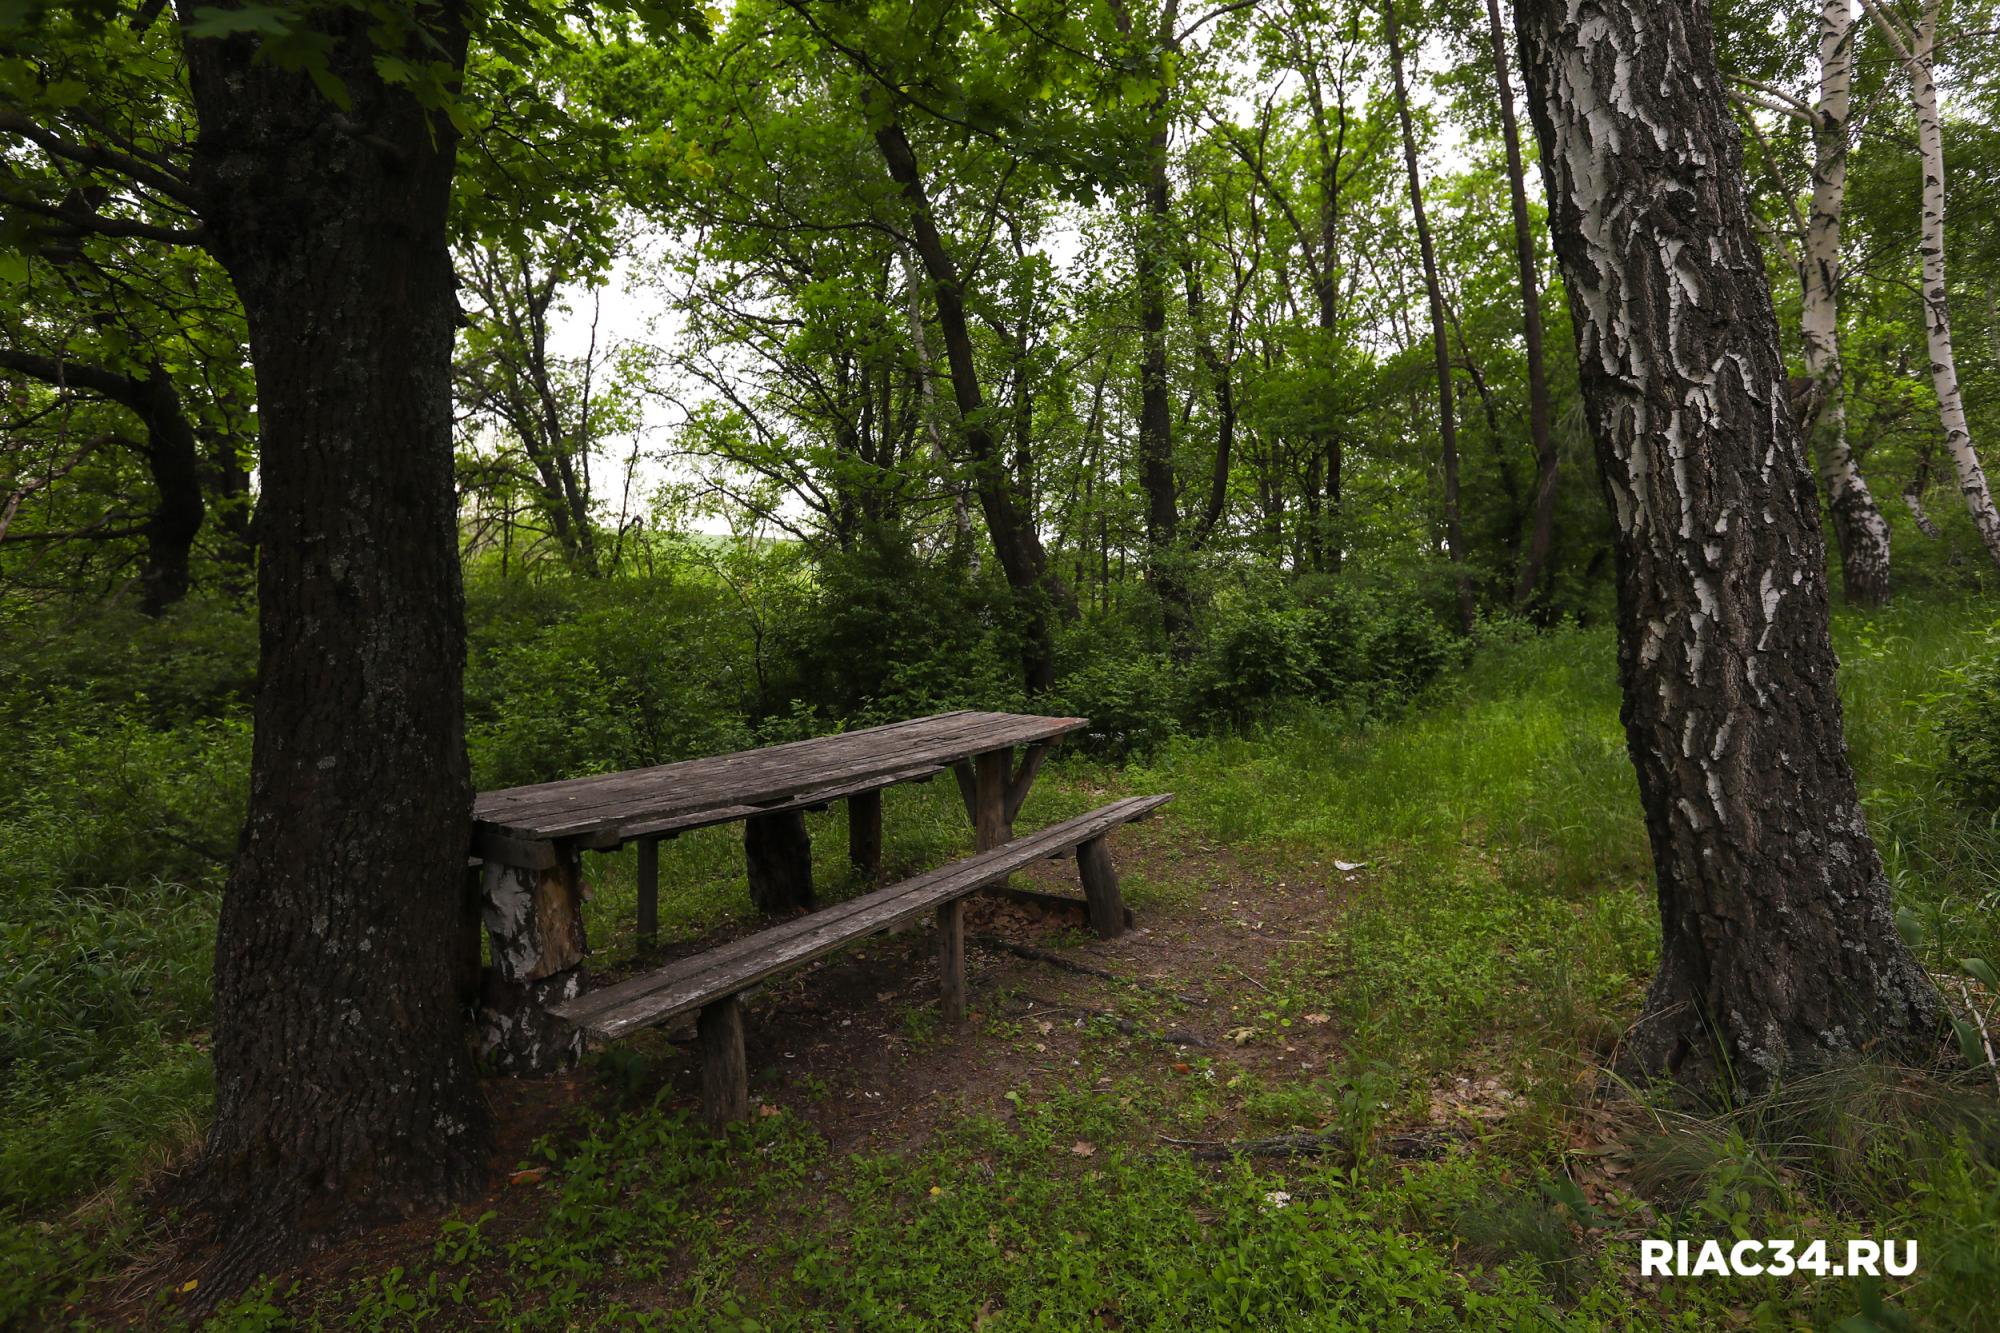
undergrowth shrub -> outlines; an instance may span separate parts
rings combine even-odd
[[[2000,628],[1988,633],[1981,649],[1963,663],[1945,668],[1943,688],[1934,698],[1933,722],[1942,743],[1938,774],[1946,788],[1965,806],[2000,814]]]
[[[567,600],[524,588],[525,606],[508,607],[509,589],[484,589],[478,609],[491,612],[473,635],[466,677],[467,736],[476,786],[507,786],[638,767],[745,747],[752,740],[745,716],[757,688],[749,635],[720,588],[661,580],[622,580],[602,585],[566,584]]]
[[[929,562],[897,542],[824,555],[806,592],[787,606],[774,624],[769,712],[795,713],[801,703],[827,723],[866,725],[959,708],[1018,709],[1025,706],[1010,595],[995,571],[975,581],[953,562]]]

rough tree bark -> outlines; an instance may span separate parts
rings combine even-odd
[[[1800,269],[1802,296],[1802,343],[1811,404],[1802,424],[1815,442],[1842,563],[1843,585],[1848,601],[1870,606],[1886,601],[1890,592],[1890,531],[1858,467],[1847,437],[1838,322],[1842,230],[1854,40],[1851,0],[1822,0],[1819,31],[1820,95],[1809,117],[1814,146],[1811,211],[1807,218]]]
[[[1536,482],[1529,538],[1518,572],[1514,595],[1515,607],[1524,607],[1535,594],[1552,549],[1557,492],[1558,456],[1553,434],[1552,413],[1546,373],[1540,289],[1532,227],[1528,206],[1514,92],[1498,0],[1487,0],[1490,40],[1509,183],[1511,211],[1522,305],[1529,392],[1529,428],[1536,459]]]
[[[913,242],[932,286],[953,390],[975,474],[975,483],[996,553],[1021,617],[1023,670],[1028,693],[1041,694],[1052,688],[1055,680],[1054,643],[1050,617],[1068,599],[1052,575],[1033,515],[1017,494],[1003,450],[993,434],[979,381],[958,269],[937,228],[917,157],[906,133],[887,108],[863,98],[886,169],[908,204]]]
[[[1992,559],[2000,566],[2000,520],[1982,464],[1974,449],[1965,414],[1953,347],[1945,262],[1945,167],[1938,95],[1934,75],[1934,57],[1940,0],[1926,0],[1915,28],[1907,29],[1875,0],[1861,2],[1910,79],[1917,124],[1922,176],[1920,245],[1922,289],[1931,370],[1947,452],[1952,459],[1969,513]]]
[[[472,1195],[484,1179],[492,1123],[468,1046],[467,1011],[477,971],[477,909],[465,875],[471,796],[462,726],[463,613],[454,507],[451,389],[454,283],[445,229],[456,140],[448,123],[378,77],[368,15],[334,6],[311,17],[352,106],[333,107],[304,74],[259,57],[254,38],[188,39],[188,67],[200,132],[192,167],[206,222],[247,313],[261,424],[260,672],[249,809],[219,915],[215,980],[215,1120],[188,1195],[215,1220],[221,1247],[201,1287],[209,1299],[311,1245],[359,1226]],[[409,58],[462,60],[467,39],[455,5],[423,10],[436,43]]]
[[[1168,376],[1167,327],[1168,251],[1172,227],[1169,167],[1169,96],[1164,65],[1155,69],[1162,84],[1151,105],[1145,154],[1144,206],[1138,219],[1134,263],[1140,330],[1140,409],[1138,423],[1139,480],[1146,500],[1147,574],[1160,601],[1166,637],[1179,653],[1188,651],[1192,607],[1181,561],[1178,500],[1173,464],[1171,387]],[[1158,50],[1163,55],[1176,49],[1177,0],[1166,0],[1157,29]],[[1129,13],[1121,3],[1115,8],[1120,31],[1130,33]]]
[[[1941,1017],[1937,995],[1894,931],[1888,885],[1866,827],[1844,749],[1815,486],[1789,406],[1776,324],[1742,182],[1741,154],[1703,0],[1522,0],[1516,19],[1556,245],[1575,325],[1584,398],[1616,527],[1622,712],[1651,840],[1664,937],[1658,971],[1623,1058],[1632,1071],[1756,1092],[1787,1071],[1877,1048],[1901,1054],[1928,1053]]]
[[[1433,244],[1423,200],[1418,156],[1406,85],[1400,34],[1393,0],[1383,4],[1385,32],[1389,48],[1394,92],[1399,119],[1410,199],[1417,232],[1429,306],[1437,385],[1447,550],[1454,569],[1457,613],[1461,629],[1470,632],[1475,621],[1473,597],[1465,566],[1465,545],[1460,516],[1459,476],[1450,351],[1446,315]]]

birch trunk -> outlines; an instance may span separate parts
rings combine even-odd
[[[1802,344],[1813,409],[1804,418],[1815,441],[1842,563],[1843,583],[1848,601],[1871,606],[1887,600],[1890,590],[1890,536],[1888,526],[1854,459],[1845,428],[1843,371],[1838,338],[1841,233],[1848,150],[1848,124],[1854,39],[1850,0],[1822,0],[1819,32],[1820,96],[1811,116],[1814,152],[1811,211],[1807,220],[1800,274],[1802,291]]]
[[[1812,476],[1789,405],[1777,327],[1742,181],[1740,145],[1715,57],[1706,0],[1522,0],[1516,19],[1556,245],[1576,330],[1581,386],[1616,527],[1622,712],[1651,842],[1662,928],[1661,956],[1642,1016],[1624,1046],[1631,1071],[1755,1093],[1787,1073],[1878,1047],[1908,1057],[1929,1054],[1941,1019],[1938,997],[1894,930],[1888,887],[1847,762],[1829,631],[1825,555]]]
[[[1925,319],[1934,390],[1938,400],[1943,433],[1969,513],[1992,559],[2000,566],[2000,519],[1982,466],[1973,445],[1965,415],[1952,342],[1944,249],[1945,175],[1939,100],[1934,77],[1934,59],[1939,0],[1926,0],[1916,29],[1907,32],[1874,0],[1862,2],[1910,78],[1917,124],[1922,174],[1920,256]]]

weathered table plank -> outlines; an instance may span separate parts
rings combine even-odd
[[[474,818],[479,837],[534,842],[573,840],[595,847],[615,846],[631,838],[699,824],[708,813],[719,823],[747,817],[751,810],[786,803],[813,792],[958,762],[1013,747],[1044,745],[1087,725],[1084,719],[995,713],[959,712],[752,750],[619,773],[482,793],[475,803]]]

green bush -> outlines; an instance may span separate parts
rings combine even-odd
[[[807,594],[785,608],[773,631],[772,713],[796,713],[801,703],[830,723],[863,723],[894,720],[955,708],[1020,708],[1024,703],[1010,594],[996,576],[973,582],[952,562],[930,563],[900,544],[888,542],[825,555]]]
[[[1084,744],[1095,753],[1113,758],[1150,752],[1180,732],[1184,701],[1181,694],[1183,674],[1166,655],[1147,651],[1134,642],[1120,640],[1107,646],[1099,643],[1094,654],[1065,663],[1057,696],[1044,702],[1045,711],[1060,711],[1091,720]]]
[[[1945,670],[1947,688],[1934,698],[1934,723],[1943,747],[1938,777],[1960,803],[1978,809],[2000,811],[2000,630],[1989,633],[1981,650],[1961,665]]]
[[[508,786],[645,766],[749,745],[745,711],[756,690],[743,632],[718,588],[668,582],[622,580],[610,585],[567,584],[571,597],[557,600],[523,589],[526,606],[510,606],[506,589],[485,589],[479,610],[489,613],[473,638],[466,677],[467,740],[478,787]]]
[[[1203,643],[1191,667],[1190,702],[1199,722],[1241,723],[1269,716],[1276,705],[1289,700],[1310,700],[1376,707],[1402,702],[1462,656],[1462,648],[1419,600],[1392,592],[1377,593],[1338,583],[1308,581],[1295,589],[1271,590],[1240,600],[1220,599],[1206,626]]]

